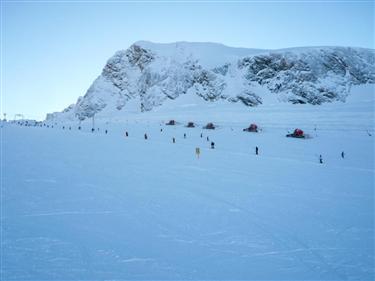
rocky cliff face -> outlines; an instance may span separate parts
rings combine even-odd
[[[101,74],[92,84],[85,95],[62,112],[48,115],[46,119],[65,118],[85,120],[103,111],[123,111],[131,101],[135,101],[139,111],[148,111],[163,104],[167,99],[176,99],[182,95],[197,95],[207,101],[227,100],[229,102],[240,102],[247,106],[256,106],[263,103],[265,95],[276,95],[279,101],[300,104],[307,103],[317,105],[328,102],[339,101],[344,102],[350,91],[351,85],[375,83],[375,51],[370,49],[335,47],[319,47],[286,49],[273,51],[231,48],[210,43],[193,43],[155,44],[147,42],[140,42],[132,45],[127,50],[118,52],[108,60]]]
[[[284,52],[278,52],[246,58],[239,62],[239,68],[246,68],[246,79],[253,83],[266,86],[273,93],[284,93],[286,101],[297,103],[301,103],[320,104],[326,102],[331,102],[337,100],[345,101],[351,85],[356,84],[375,83],[374,60],[374,51],[370,50],[334,47],[336,48],[317,48],[301,50],[297,52],[288,51]]]

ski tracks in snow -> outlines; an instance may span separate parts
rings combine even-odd
[[[327,273],[329,273],[337,277],[341,280],[347,280],[347,277],[343,274],[339,272],[328,263],[323,256],[317,252],[325,248],[311,248],[308,244],[301,241],[301,240],[281,226],[275,221],[271,222],[269,218],[266,218],[247,208],[242,207],[224,199],[206,193],[200,189],[190,188],[188,189],[184,189],[184,191],[189,192],[194,195],[204,197],[212,201],[218,202],[231,208],[248,214],[247,218],[251,223],[251,225],[255,225],[263,234],[269,237],[274,241],[278,241],[285,251],[279,251],[264,253],[263,255],[287,253],[296,253],[299,261],[308,268],[319,275],[321,275],[321,267],[325,268]],[[305,261],[304,257],[299,255],[301,253],[310,253],[312,257],[316,260],[318,265],[314,266]],[[278,229],[276,231],[271,229]]]

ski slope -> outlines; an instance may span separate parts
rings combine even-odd
[[[77,123],[53,124],[55,128],[18,126],[10,123],[2,123],[1,248],[1,280],[273,280],[374,280],[374,109],[373,88],[359,88],[363,96],[353,95],[352,101],[318,107],[274,106],[253,108],[246,112],[217,104],[213,107],[191,103],[174,104],[149,113],[130,115],[126,118],[96,119],[96,131],[92,134],[90,121],[81,124],[83,130],[77,130]],[[310,139],[293,139],[285,137],[286,132],[298,125],[310,135]],[[202,125],[211,120],[220,126],[214,131],[183,127],[188,120]],[[254,120],[263,130],[258,134],[241,132]],[[174,118],[181,124],[166,127],[163,122]],[[197,146],[202,151],[198,160],[194,152]],[[215,149],[210,149],[210,141],[215,141]],[[319,164],[318,158],[321,153],[324,164]],[[259,156],[255,155],[255,146],[259,147]],[[343,150],[346,158],[340,157]]]

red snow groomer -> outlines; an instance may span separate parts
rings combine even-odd
[[[187,122],[189,123],[185,126],[189,128],[194,128],[195,126],[194,122]]]
[[[171,120],[167,123],[165,124],[167,125],[176,125],[176,121],[175,120]]]
[[[247,128],[243,129],[243,131],[250,132],[258,132],[258,126],[256,124],[252,124]]]
[[[303,130],[296,128],[298,129],[295,129],[293,133],[289,134],[286,135],[286,137],[302,138],[306,138],[305,137]]]
[[[207,125],[202,128],[206,129],[215,129],[215,127],[213,123],[208,123]]]

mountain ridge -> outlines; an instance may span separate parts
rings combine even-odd
[[[84,120],[101,112],[124,111],[124,115],[129,109],[141,112],[148,111],[163,104],[168,99],[175,99],[182,95],[196,95],[207,101],[214,102],[220,100],[242,103],[247,106],[261,105],[271,95],[275,95],[279,101],[300,104],[307,103],[317,105],[328,102],[340,101],[344,102],[349,93],[352,85],[375,84],[375,50],[363,48],[345,47],[301,47],[271,50],[230,47],[216,43],[191,42],[159,43],[144,41],[138,41],[125,50],[117,51],[106,63],[101,74],[92,84],[83,97],[79,97],[76,103],[57,113],[48,114],[46,119],[75,119]]]

